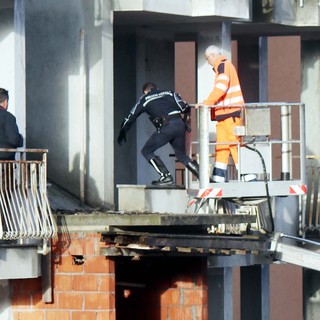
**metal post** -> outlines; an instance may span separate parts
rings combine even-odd
[[[209,170],[209,120],[210,108],[204,105],[200,105],[199,110],[199,149],[200,147],[199,154],[199,165],[200,189],[208,188],[209,184],[209,178],[208,174]]]
[[[85,198],[85,187],[86,165],[86,160],[85,162],[86,154],[86,85],[85,62],[85,50],[84,35],[84,31],[82,28],[80,31],[80,90],[81,98],[82,96],[81,103],[81,140],[80,163],[79,162],[80,169],[80,200],[81,204],[84,204]]]
[[[299,122],[300,128],[300,172],[301,180],[302,184],[306,184],[306,140],[305,121],[305,106],[306,105],[302,104],[299,107],[299,118],[300,124]]]
[[[290,139],[290,119],[291,115],[289,110],[290,110],[288,105],[285,105],[281,106],[281,124],[282,142],[283,140],[282,147],[282,165],[281,180],[290,180],[291,174],[290,170],[291,148],[291,144],[287,143]]]

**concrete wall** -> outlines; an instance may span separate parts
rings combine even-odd
[[[318,121],[320,118],[320,97],[319,93],[320,89],[320,65],[319,42],[318,40],[307,40],[302,42],[302,71],[301,76],[302,78],[301,101],[306,104],[306,117],[307,155],[320,155],[320,144],[314,142],[319,140],[320,132]]]
[[[101,229],[97,232],[81,232],[59,233],[52,243],[52,268],[53,302],[44,304],[42,297],[41,277],[34,279],[11,280],[10,282],[0,282],[0,320],[22,319],[49,320],[57,319],[70,320],[91,319],[89,320],[162,319],[198,319],[207,320],[207,304],[206,259],[199,257],[145,257],[141,259],[132,259],[128,257],[109,258],[101,255],[100,249],[107,245],[101,241]],[[11,317],[5,317],[7,307],[11,308]]]
[[[10,98],[10,102],[9,111],[14,112],[15,99],[14,90],[14,66],[15,62],[14,49],[14,12],[13,8],[0,8],[0,56],[1,60],[6,62],[1,64],[0,81],[0,87],[9,90]]]
[[[146,32],[139,30],[138,36],[137,53],[137,79],[136,94],[139,98],[142,94],[142,87],[145,82],[149,81],[153,82],[161,89],[174,89],[174,42],[171,34],[164,33]],[[159,175],[149,163],[145,160],[140,151],[151,134],[155,132],[155,128],[148,118],[144,113],[137,121],[137,146],[138,150],[137,157],[137,184],[150,184],[152,180],[159,180]],[[174,172],[175,163],[174,165],[175,158],[168,155],[173,153],[171,145],[165,145],[156,152],[162,159],[170,172]]]
[[[174,42],[172,37],[169,33],[156,32],[140,29],[121,32],[121,28],[116,30],[115,59],[115,103],[115,135],[118,135],[121,122],[128,114],[137,101],[142,95],[142,87],[145,82],[149,81],[153,82],[161,89],[174,89]],[[156,129],[149,120],[147,114],[142,114],[132,126],[127,134],[127,142],[116,148],[116,153],[115,162],[117,167],[122,169],[115,172],[115,183],[138,184],[145,184],[150,185],[153,180],[158,180],[159,176],[152,167],[141,154],[141,149],[147,140]],[[175,166],[174,157],[169,157],[169,154],[173,154],[172,146],[166,145],[156,152],[162,159],[173,174]]]
[[[48,173],[49,179],[80,198],[80,163],[84,158],[86,175],[85,180],[85,195],[86,201],[95,206],[113,207],[113,44],[113,31],[111,17],[110,1],[94,2],[72,0],[67,2],[60,0],[53,2],[49,0],[31,0],[26,3],[26,22],[27,88],[27,120],[28,148],[49,148]],[[80,41],[80,29],[84,30],[84,42]]]
[[[114,49],[115,53],[114,58],[114,93],[114,133],[116,138],[118,136],[122,121],[127,116],[134,104],[137,98],[136,95],[136,36],[135,32],[121,32],[121,30],[116,30],[114,37]],[[127,141],[120,146],[116,143],[115,148],[115,158],[116,168],[123,168],[120,170],[114,170],[116,184],[136,184],[137,178],[137,152],[138,152],[136,144],[136,125],[131,127],[129,132],[126,137]]]
[[[14,8],[14,1],[5,1],[0,6],[0,60],[2,60],[0,78],[0,87],[9,91],[9,112],[13,113],[16,117],[18,126],[21,133],[25,136],[25,77],[24,42],[24,1],[16,1],[15,11]]]

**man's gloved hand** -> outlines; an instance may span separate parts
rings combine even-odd
[[[185,125],[186,131],[190,133],[192,131],[191,126],[189,118],[188,120],[185,120],[184,124],[185,122]]]
[[[124,129],[121,129],[118,136],[117,141],[120,146],[122,142],[122,141],[126,142],[126,131],[125,133]]]

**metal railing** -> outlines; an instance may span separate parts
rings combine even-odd
[[[303,234],[310,232],[319,234],[320,228],[320,167],[319,162],[320,156],[314,155],[308,155],[307,158],[307,195],[306,195],[303,208],[304,216],[302,220],[304,229],[303,230]]]
[[[17,160],[0,160],[0,239],[7,240],[15,240],[32,238],[33,239],[47,239],[53,237],[56,233],[56,227],[48,200],[47,193],[47,150],[39,149],[29,149],[21,150],[0,148],[0,157],[3,152],[17,152]]]
[[[233,105],[228,107],[242,108],[241,114],[245,118],[249,111],[253,122],[262,120],[260,127],[266,126],[266,129],[260,130],[259,124],[255,123],[252,129],[252,122],[247,126],[245,119],[244,120],[243,128],[239,127],[239,134],[242,138],[240,142],[232,144],[237,145],[239,155],[243,155],[244,146],[253,146],[258,149],[266,150],[268,179],[275,181],[279,179],[278,175],[274,178],[273,173],[276,160],[277,162],[277,167],[281,169],[281,176],[280,180],[300,180],[301,184],[305,184],[305,173],[306,169],[305,150],[305,106],[301,103],[250,103],[242,105]],[[197,113],[198,133],[196,141],[191,141],[190,154],[195,154],[200,165],[200,188],[207,188],[209,184],[210,164],[210,159],[215,157],[209,152],[214,150],[215,146],[219,144],[229,144],[225,142],[218,143],[210,140],[209,135],[210,109],[222,106],[213,106],[209,107],[200,105]],[[236,179],[239,180],[242,173],[242,169],[247,159],[243,159],[243,156],[239,156],[239,169],[236,175]],[[266,139],[258,139],[255,132],[260,131],[264,132],[269,130],[271,134],[266,134]],[[280,129],[278,133],[271,132],[271,122],[273,122],[274,126]],[[292,138],[294,125],[297,128],[296,139]],[[257,117],[251,115],[259,109],[262,112]],[[263,119],[265,112],[269,112],[270,119]],[[293,168],[292,163],[293,159],[297,162]],[[296,117],[295,122],[292,119],[293,112]],[[192,180],[188,176],[189,188]],[[271,112],[278,112],[276,118]]]

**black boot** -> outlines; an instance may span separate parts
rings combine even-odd
[[[160,175],[160,179],[155,181],[152,181],[152,185],[160,185],[158,186],[165,185],[170,185],[174,183],[173,179],[170,172],[168,170],[160,158],[161,157],[156,156],[148,162],[150,162],[150,163],[154,168]]]
[[[188,163],[186,167],[186,168],[192,172],[195,177],[199,180],[199,165],[196,160],[192,160],[194,161]],[[213,183],[213,181],[210,177],[210,183]]]
[[[186,166],[187,169],[190,170],[193,175],[199,180],[199,165],[196,160],[192,160],[194,161],[188,163]]]

